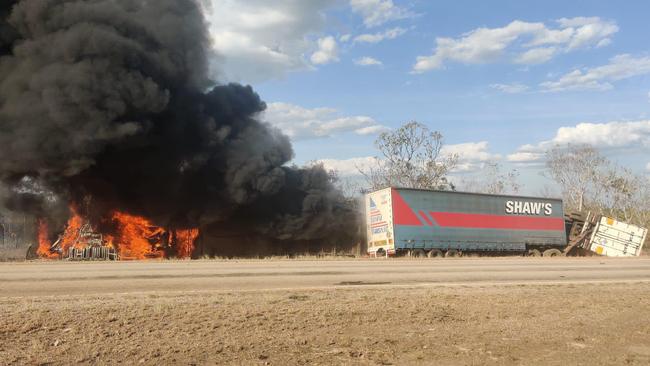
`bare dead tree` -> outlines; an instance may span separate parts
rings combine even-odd
[[[547,184],[546,184],[538,191],[537,195],[540,197],[549,198],[555,198],[559,197],[559,195],[554,188]]]
[[[644,212],[648,212],[648,204],[647,197],[648,191],[647,187],[648,183],[646,178],[635,174],[629,168],[619,167],[612,164],[611,168],[600,176],[600,183],[602,186],[601,194],[596,198],[595,202],[602,210],[606,215],[617,217],[627,222],[636,222],[643,221]]]
[[[504,194],[508,193],[515,194],[519,193],[521,186],[518,181],[519,173],[516,169],[505,170],[499,162],[486,162],[477,174],[478,176],[462,181],[462,189],[467,191],[480,193],[497,194]]]
[[[379,189],[391,186],[410,188],[436,189],[441,190],[453,189],[453,185],[449,181],[446,175],[458,165],[458,154],[446,155],[442,153],[443,137],[441,133],[436,131],[430,131],[427,126],[416,122],[409,122],[396,130],[382,133],[374,143],[381,155],[375,159],[376,163],[367,168],[358,167],[359,172],[363,175],[372,189]]]
[[[603,173],[607,168],[609,163],[596,149],[588,145],[569,145],[565,147],[557,146],[547,151],[546,156],[546,162],[547,172],[561,187],[565,201],[565,205],[570,209],[582,211],[585,206],[585,201],[590,199],[594,200],[603,189],[601,178]]]
[[[627,168],[618,166],[602,156],[595,148],[587,145],[580,146],[556,147],[547,152],[547,170],[550,175],[561,187],[567,209],[587,210],[615,218],[633,224],[645,227],[650,227],[650,182],[647,177],[636,174]]]

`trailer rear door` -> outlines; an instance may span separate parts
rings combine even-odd
[[[599,221],[589,243],[590,245],[590,250],[600,255],[619,257],[622,256],[639,256],[647,234],[647,229],[614,220],[614,219],[602,216]]]
[[[384,189],[366,195],[365,200],[368,254],[376,253],[379,249],[391,254],[395,251],[393,236],[393,224],[391,198],[391,189]]]

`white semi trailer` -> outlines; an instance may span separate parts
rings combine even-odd
[[[365,200],[368,253],[373,256],[406,256],[452,257],[466,254],[489,255],[497,253],[510,254],[525,254],[529,256],[593,255],[614,256],[639,256],[649,230],[600,215],[580,213],[564,214],[562,201],[558,199],[427,190],[399,188],[387,188],[366,194]]]
[[[640,256],[644,244],[647,238],[648,229],[619,221],[612,218],[601,215],[596,215],[589,213],[584,220],[576,219],[569,236],[570,240],[567,250],[571,250],[575,246],[592,252],[599,255],[615,257]]]

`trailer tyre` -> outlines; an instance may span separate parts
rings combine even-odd
[[[527,251],[527,256],[532,257],[541,257],[542,255],[542,253],[537,249],[531,249]]]
[[[414,249],[410,251],[410,253],[411,257],[416,258],[424,258],[426,255],[425,251],[422,249]]]
[[[445,257],[451,258],[452,257],[459,257],[463,254],[459,251],[454,249],[450,249],[445,253]]]
[[[382,250],[381,248],[379,249],[375,252],[375,256],[376,258],[385,257],[386,255],[386,253],[383,248]]]
[[[554,248],[552,249],[548,249],[543,252],[543,256],[546,257],[555,257],[562,256],[562,252],[559,250]]]
[[[441,250],[437,249],[432,249],[427,253],[427,257],[432,258],[441,258],[443,257],[443,253]]]

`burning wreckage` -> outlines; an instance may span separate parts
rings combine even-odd
[[[74,237],[72,244],[68,249],[68,259],[92,259],[117,260],[117,253],[110,243],[104,240],[103,235],[94,231],[89,223],[85,223],[78,231]],[[64,253],[63,246],[63,237],[62,235],[51,245],[45,237],[41,237],[39,231],[39,243],[38,254],[49,258],[55,256],[62,257]]]
[[[0,4],[0,210],[37,218],[40,257],[117,258],[185,257],[203,255],[251,255],[314,251],[349,247],[358,241],[358,220],[354,208],[335,187],[328,172],[320,166],[298,167],[288,166],[294,154],[288,137],[259,118],[267,106],[250,86],[218,83],[220,59],[213,57],[201,0],[123,1],[105,0],[6,0]],[[91,197],[93,205],[83,205],[87,197]]]
[[[50,242],[48,238],[48,229],[46,221],[40,219],[38,234],[38,256],[46,258],[66,258],[72,260],[117,260],[161,258],[166,257],[187,258],[191,257],[199,233],[199,229],[186,229],[166,230],[153,224],[145,219],[125,214],[116,213],[111,217],[116,224],[117,235],[103,234],[87,220],[74,211],[63,233],[59,235],[56,241]]]

